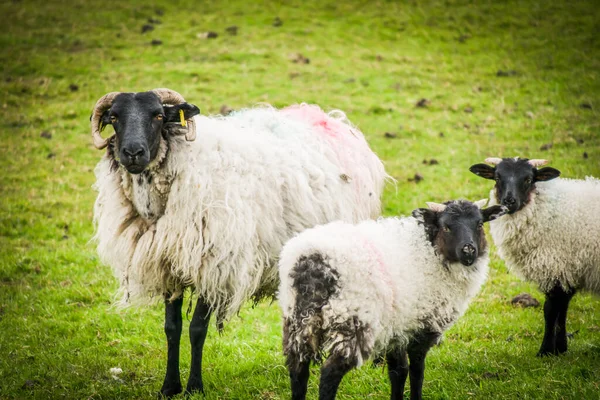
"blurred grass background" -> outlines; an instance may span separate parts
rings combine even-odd
[[[147,2],[6,0],[0,4],[3,25],[0,35],[0,154],[0,398],[152,398],[162,384],[166,354],[161,307],[118,311],[109,306],[117,284],[108,267],[100,265],[92,244],[93,167],[102,155],[91,146],[88,118],[96,100],[109,91],[142,91],[164,86],[178,91],[207,114],[219,113],[223,106],[237,109],[265,102],[278,106],[301,102],[317,103],[325,109],[340,108],[361,129],[398,184],[385,190],[385,215],[405,214],[429,201],[486,198],[491,184],[467,172],[469,166],[491,156],[546,158],[567,177],[600,176],[600,3],[596,1],[377,1],[201,2],[156,0]],[[534,358],[544,332],[542,308],[518,309],[509,304],[514,295],[526,291],[543,300],[534,286],[517,280],[493,254],[491,277],[463,319],[447,333],[445,342],[430,352],[424,387],[425,397],[433,399],[600,399],[600,302],[588,295],[577,295],[571,306],[568,331],[573,332],[569,353],[559,358]],[[278,305],[264,303],[255,308],[248,307],[227,325],[223,336],[210,330],[204,365],[207,399],[289,399],[289,386],[281,350]],[[366,367],[351,373],[342,384],[339,399],[388,398],[387,375],[379,368]],[[185,382],[190,366],[185,320],[182,356],[182,376]],[[110,367],[122,367],[121,381],[110,377]],[[308,394],[315,399],[317,379],[313,376]],[[208,31],[218,34],[216,38],[203,38]]]

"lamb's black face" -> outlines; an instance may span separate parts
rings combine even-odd
[[[173,106],[162,105],[159,97],[154,93],[150,91],[135,93],[121,93],[115,97],[110,108],[103,113],[101,121],[102,127],[109,124],[113,126],[117,139],[117,152],[120,163],[131,173],[139,175],[157,155],[162,133],[166,123],[180,123],[179,110],[183,110],[185,119],[198,114],[199,110],[196,106],[186,103]]]
[[[413,216],[423,223],[429,239],[443,257],[450,262],[459,262],[466,266],[472,265],[486,248],[487,244],[483,229],[483,223],[490,221],[506,213],[506,208],[501,206],[495,206],[482,210],[472,203],[462,200],[443,203],[446,207],[441,211],[421,208],[413,211]]]
[[[528,159],[523,159],[505,158],[494,168],[485,164],[476,164],[471,167],[470,171],[478,175],[487,179],[494,179],[496,183],[495,188],[496,197],[499,204],[506,206],[511,214],[520,210],[530,201],[530,196],[535,187],[535,183],[539,181],[545,181],[553,179],[560,175],[560,171],[549,167],[543,168],[539,170],[530,164]]]

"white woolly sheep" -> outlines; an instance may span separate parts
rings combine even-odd
[[[97,102],[92,117],[92,135],[97,148],[107,147],[107,152],[96,168],[96,189],[98,193],[94,213],[98,251],[102,261],[111,266],[121,282],[122,303],[145,303],[158,298],[165,299],[165,329],[168,345],[167,369],[161,393],[169,397],[182,391],[179,369],[179,347],[182,324],[181,308],[185,289],[190,288],[198,299],[190,326],[192,360],[187,392],[203,391],[201,372],[202,351],[211,314],[215,313],[218,325],[238,311],[244,302],[274,295],[278,282],[277,261],[280,250],[287,239],[305,228],[335,220],[358,221],[379,216],[380,197],[386,176],[382,163],[369,148],[361,132],[350,124],[341,112],[326,114],[317,106],[301,105],[278,110],[266,107],[237,112],[229,116],[203,117],[196,106],[186,103],[181,95],[166,88],[148,92],[107,94]],[[117,134],[104,140],[99,132],[110,123]]]
[[[430,208],[413,210],[413,217],[380,219],[376,221],[365,221],[356,225],[340,222],[335,222],[304,231],[285,245],[280,258],[280,279],[279,300],[283,313],[283,345],[289,371],[293,400],[305,399],[311,361],[320,361],[322,353],[328,356],[322,367],[319,389],[319,400],[334,399],[343,376],[373,354],[385,354],[392,388],[391,399],[402,399],[406,378],[410,371],[411,399],[421,399],[425,357],[431,346],[438,342],[440,337],[465,311],[471,298],[475,295],[486,278],[488,266],[488,251],[482,224],[505,213],[505,207],[496,206],[481,210],[487,199],[476,203],[460,200],[443,204],[428,203]]]
[[[590,177],[584,180],[556,179],[561,172],[551,167],[537,168],[546,164],[546,160],[519,158],[487,158],[486,162],[495,166],[477,164],[470,167],[470,171],[483,178],[495,180],[496,184],[490,193],[491,204],[503,204],[509,208],[508,215],[490,224],[490,232],[499,254],[510,269],[528,281],[535,282],[546,297],[544,306],[545,332],[538,356],[557,355],[567,351],[566,317],[569,303],[576,291],[586,290],[600,295],[600,180]]]

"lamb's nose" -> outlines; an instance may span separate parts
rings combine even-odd
[[[471,257],[475,254],[475,249],[473,245],[471,244],[465,244],[462,249],[462,251],[464,254],[465,255]]]

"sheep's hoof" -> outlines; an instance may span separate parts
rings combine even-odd
[[[179,394],[183,391],[181,385],[179,384],[178,386],[170,387],[165,388],[164,386],[158,394],[158,399],[170,398]]]
[[[185,395],[186,397],[201,393],[201,394],[205,395],[202,382],[188,382],[188,384],[185,391]]]
[[[540,349],[537,354],[536,356],[539,357],[547,357],[559,355],[555,349]]]

